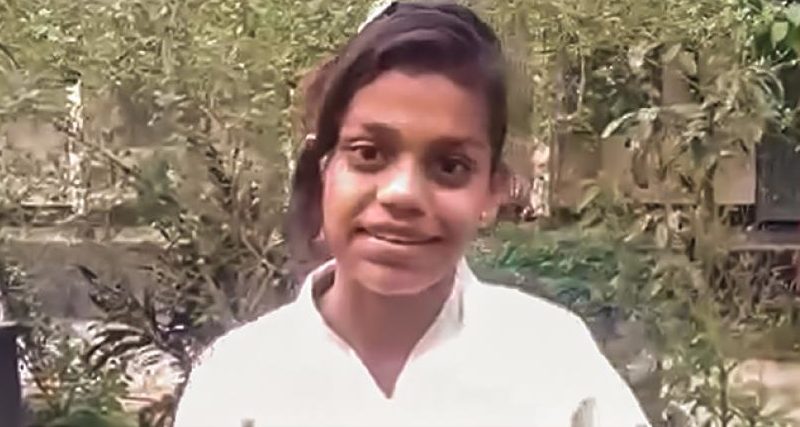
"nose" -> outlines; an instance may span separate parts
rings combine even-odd
[[[379,186],[376,197],[377,201],[394,215],[406,217],[414,217],[423,215],[425,211],[425,204],[427,199],[424,171],[410,159],[396,162],[393,168],[387,171],[386,178]]]

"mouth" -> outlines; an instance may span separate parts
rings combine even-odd
[[[357,230],[357,232],[365,234],[375,239],[396,245],[405,245],[409,246],[416,245],[423,245],[435,243],[441,240],[439,237],[423,235],[405,230],[390,230],[383,228],[368,228],[362,227]]]

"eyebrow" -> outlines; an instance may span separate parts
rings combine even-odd
[[[368,132],[381,139],[394,143],[402,140],[402,133],[396,128],[381,122],[369,122],[361,125]],[[448,136],[442,136],[431,141],[432,145],[439,145],[471,147],[481,150],[490,150],[489,144],[484,141],[468,137]]]
[[[397,129],[384,123],[376,122],[370,122],[362,124],[362,126],[366,131],[380,139],[389,141],[395,143],[401,140],[402,138],[401,132]]]

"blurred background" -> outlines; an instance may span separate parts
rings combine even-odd
[[[40,426],[169,426],[177,398],[200,350],[221,333],[292,300],[297,290],[290,279],[281,227],[296,150],[302,139],[300,86],[304,76],[355,32],[372,4],[365,0],[0,0],[0,339],[0,355],[19,354],[25,424]],[[798,276],[800,241],[800,116],[800,3],[763,0],[467,0],[493,25],[506,44],[511,82],[511,131],[506,156],[515,177],[496,227],[481,234],[469,257],[484,279],[548,298],[576,311],[588,321],[603,350],[634,389],[655,426],[800,426],[800,322]],[[7,394],[13,383],[0,384]]]

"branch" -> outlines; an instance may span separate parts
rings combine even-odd
[[[21,67],[18,61],[17,61],[9,48],[1,43],[0,44],[0,52],[1,52],[9,59],[13,66],[17,69],[21,68]]]
[[[269,260],[265,253],[263,253],[257,249],[253,243],[249,239],[243,227],[240,227],[239,233],[240,237],[240,241],[244,244],[247,250],[260,261],[262,265],[266,267],[272,271],[280,271],[280,269],[272,263]]]
[[[579,48],[580,64],[580,81],[578,91],[578,97],[575,114],[579,115],[582,110],[584,101],[584,94],[586,87],[586,61],[585,57]]]
[[[579,85],[577,91],[577,98],[575,111],[564,116],[561,120],[570,121],[580,117],[584,102],[584,96],[586,89],[586,60],[580,48],[578,48],[578,54],[580,58],[580,74]],[[564,91],[569,90],[565,86]]]
[[[79,137],[75,132],[62,124],[58,123],[55,126],[57,130],[66,134],[77,143],[85,147],[98,152],[108,160],[129,176],[140,180],[138,172],[135,168],[130,167],[121,159],[109,149],[87,141],[83,138]]]

